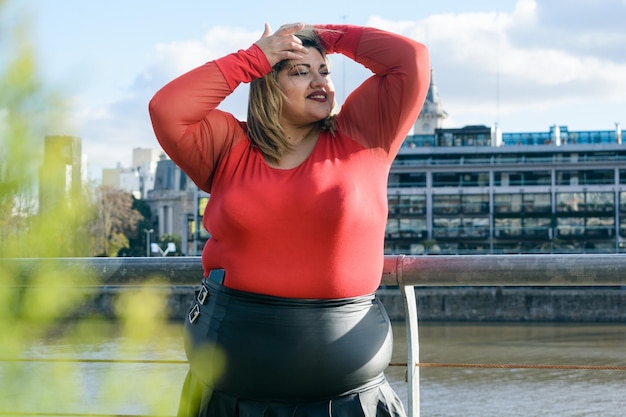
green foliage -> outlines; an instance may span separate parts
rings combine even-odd
[[[146,256],[146,234],[142,231],[153,229],[155,228],[153,222],[151,209],[145,200],[135,198],[133,195],[133,200],[132,209],[137,211],[143,218],[138,222],[136,227],[137,233],[128,237],[129,247],[126,249],[119,250],[118,256],[138,257],[142,257]]]
[[[101,369],[96,381],[86,389],[82,362],[56,360],[46,363],[32,362],[44,356],[77,359],[88,356],[84,345],[105,343],[115,332],[125,341],[124,352],[108,352],[125,360],[141,353],[138,347],[148,343],[156,345],[165,332],[166,304],[163,291],[157,291],[158,282],[152,281],[134,290],[124,291],[115,304],[117,321],[103,323],[101,318],[84,316],[85,303],[97,296],[98,281],[91,271],[72,267],[67,257],[90,256],[97,252],[111,257],[128,244],[127,236],[136,236],[141,213],[131,209],[132,199],[102,189],[96,191],[86,186],[76,187],[69,193],[64,190],[51,190],[65,193],[63,198],[40,210],[37,193],[42,141],[49,126],[63,124],[57,117],[64,112],[62,102],[53,94],[46,92],[39,79],[32,45],[28,42],[26,20],[9,20],[3,12],[8,6],[7,0],[0,0],[0,333],[0,414],[41,415],[86,413],[104,415],[100,410],[90,409],[93,400],[109,406],[110,413],[129,401],[140,407],[145,404],[159,404],[153,408],[146,406],[146,414],[157,415],[174,408],[178,398],[178,392],[164,393],[155,388],[157,398],[150,387],[155,383],[154,367],[139,371],[132,382],[133,389],[108,366]],[[94,218],[103,219],[101,230],[106,238],[101,247],[95,239]],[[40,350],[51,341],[59,348],[53,352]],[[18,258],[35,258],[27,262]],[[96,195],[111,197],[97,199]]]

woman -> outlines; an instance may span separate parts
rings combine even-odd
[[[384,234],[387,215],[387,177],[393,159],[419,113],[428,88],[430,67],[426,48],[413,40],[377,29],[347,25],[306,25],[286,24],[273,34],[267,24],[261,38],[249,48],[204,64],[167,84],[150,101],[150,112],[156,136],[166,153],[210,196],[203,223],[211,235],[203,250],[202,261],[205,277],[185,323],[185,347],[190,364],[178,416],[404,416],[402,405],[382,374],[391,357],[392,341],[390,321],[375,294],[382,276]],[[326,57],[330,53],[340,53],[368,67],[374,74],[351,93],[340,111],[334,114],[335,94]],[[216,108],[241,83],[250,82],[247,124]]]

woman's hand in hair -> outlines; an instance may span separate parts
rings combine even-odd
[[[306,27],[303,23],[297,23],[282,25],[275,33],[271,33],[270,25],[266,22],[263,34],[256,44],[264,53],[272,66],[285,59],[296,60],[301,58],[308,53],[308,49],[302,46],[301,41],[294,34]]]

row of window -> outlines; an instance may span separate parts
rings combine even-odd
[[[501,153],[495,154],[491,153],[479,154],[406,154],[400,153],[394,161],[394,166],[415,166],[468,165],[487,164],[491,165],[514,164],[527,165],[531,164],[576,163],[617,161],[626,161],[626,151],[594,151],[592,152],[582,152],[544,153],[540,152],[524,153]],[[434,145],[434,141],[429,142],[422,140],[422,135],[416,135],[417,140],[405,143],[407,147],[426,147]]]
[[[587,213],[611,213],[615,211],[616,201],[615,193],[611,192],[558,192],[554,194],[554,213],[573,213],[583,215]],[[549,213],[553,212],[552,193],[503,193],[493,195],[493,211],[496,216]],[[432,196],[432,211],[433,215],[466,214],[489,214],[490,210],[489,194],[436,194]],[[427,211],[427,196],[423,194],[392,194],[388,196],[389,209],[391,214],[401,215],[405,214],[424,215]],[[626,192],[619,192],[619,211],[626,214]]]
[[[480,242],[415,242],[407,243],[403,242],[385,241],[385,254],[391,254],[398,253],[415,255],[432,254],[450,254],[454,255],[473,254],[525,254],[529,253],[536,254],[565,253],[626,253],[626,246],[617,245],[613,242],[591,242],[582,240],[580,241],[559,241],[543,242],[539,241],[495,242],[491,245]]]
[[[614,237],[615,225],[615,217],[559,217],[555,219],[548,217],[532,218],[497,218],[493,220],[493,239],[517,239],[521,238],[549,240],[553,238],[572,239],[582,238],[599,239],[606,239]],[[433,220],[432,229],[432,239],[489,239],[491,231],[491,227],[489,219],[485,217],[438,217]],[[422,218],[392,218],[387,221],[386,234],[387,238],[394,239],[428,239],[426,219]],[[620,220],[619,235],[626,238],[626,219]]]
[[[615,170],[560,170],[555,172],[554,184],[558,186],[601,185],[615,185]],[[550,170],[541,171],[493,171],[493,186],[497,187],[518,186],[552,186],[552,174]],[[481,172],[432,172],[432,187],[490,187],[490,176],[488,171]],[[415,173],[392,173],[389,177],[389,187],[394,188],[427,187],[427,173],[423,172]],[[626,170],[619,170],[619,184],[626,184]]]

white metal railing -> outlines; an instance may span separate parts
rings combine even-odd
[[[410,417],[420,417],[418,316],[415,295],[415,286],[617,286],[626,286],[626,256],[614,254],[553,254],[549,255],[477,255],[421,256],[385,255],[381,284],[391,286],[398,285],[404,302],[407,338],[408,413]],[[147,277],[158,275],[166,278],[171,285],[196,285],[202,274],[201,257],[157,257],[151,258],[66,258],[53,261],[98,277],[100,285],[114,285],[140,283]],[[0,259],[0,269],[9,268],[16,273],[27,276],[49,260],[35,259]]]

